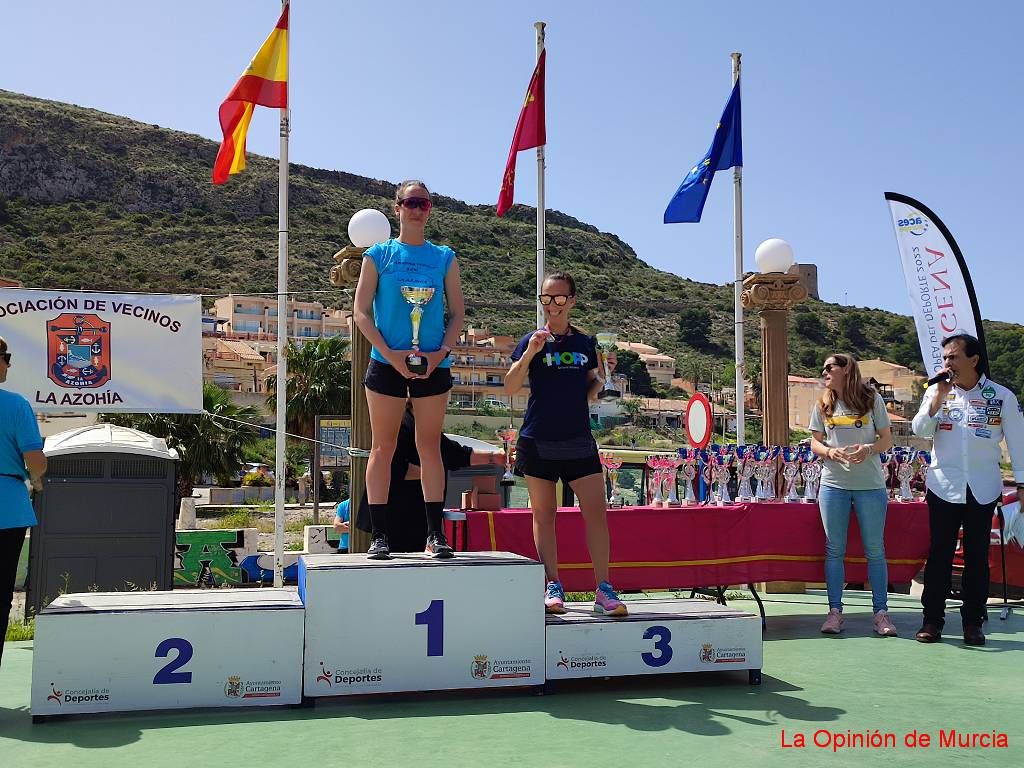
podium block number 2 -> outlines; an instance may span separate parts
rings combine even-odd
[[[190,661],[193,655],[193,647],[190,642],[182,638],[169,638],[162,641],[156,648],[155,657],[168,657],[172,651],[177,651],[177,655],[157,672],[153,679],[153,684],[190,684],[192,680],[192,671],[184,672],[178,670]]]
[[[427,626],[427,648],[426,653],[427,657],[436,657],[443,656],[444,622],[444,600],[433,600],[425,610],[415,615],[415,624]]]

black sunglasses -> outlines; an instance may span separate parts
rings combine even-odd
[[[542,294],[538,296],[539,302],[545,306],[549,306],[552,302],[557,306],[566,306],[568,299],[573,296],[567,295],[556,295]]]
[[[13,354],[7,351],[6,353],[0,353],[0,357],[4,360],[5,364],[10,365],[11,359]]]
[[[429,198],[417,197],[410,197],[398,200],[397,205],[412,209],[417,209],[430,210],[432,206],[432,202]]]
[[[831,373],[834,367],[845,368],[846,365],[837,361],[836,363],[828,363],[823,366],[822,374]]]

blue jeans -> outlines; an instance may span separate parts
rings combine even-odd
[[[846,490],[822,485],[818,494],[819,507],[826,537],[826,549],[825,570],[829,607],[842,610],[842,593],[845,580],[844,558],[846,551],[851,503],[856,513],[868,566],[868,574],[872,589],[873,611],[887,610],[887,593],[888,579],[883,537],[888,500],[886,489],[864,490]]]

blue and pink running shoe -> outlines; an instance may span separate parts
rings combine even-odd
[[[626,606],[620,599],[610,583],[603,581],[597,586],[594,608],[594,614],[621,617],[628,614]]]

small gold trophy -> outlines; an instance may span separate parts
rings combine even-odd
[[[413,352],[406,356],[406,364],[409,370],[416,374],[424,374],[428,366],[426,357],[419,353],[419,330],[424,306],[431,301],[435,291],[434,287],[410,286],[401,286],[400,290],[406,301],[413,305],[410,315],[412,331],[412,346]]]
[[[517,436],[517,430],[510,426],[497,429],[495,433],[497,438],[502,441],[505,455],[505,472],[500,482],[501,486],[511,486],[515,485],[515,479],[512,473],[511,445],[515,440]]]
[[[617,334],[612,332],[598,332],[595,337],[598,347],[601,348],[604,373],[604,386],[598,394],[599,399],[616,398],[621,397],[621,392],[614,389],[608,359],[609,354],[615,350],[617,339]]]

